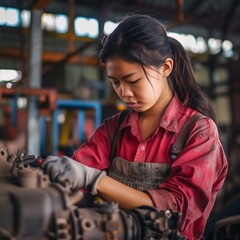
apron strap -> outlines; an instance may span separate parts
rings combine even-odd
[[[180,131],[175,142],[175,143],[172,144],[171,149],[170,156],[172,160],[175,160],[176,158],[184,148],[188,138],[189,134],[197,120],[204,118],[206,118],[205,116],[199,113],[196,114],[189,118]]]
[[[116,153],[116,149],[117,143],[121,135],[121,131],[119,131],[121,124],[124,120],[129,112],[128,110],[124,110],[120,112],[120,114],[119,118],[118,123],[115,130],[114,136],[112,140],[111,146],[110,161],[112,162],[114,158]]]

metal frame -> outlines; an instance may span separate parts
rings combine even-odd
[[[52,136],[53,140],[53,147],[52,152],[53,154],[57,154],[58,147],[59,143],[59,129],[58,116],[62,108],[63,109],[69,109],[78,110],[78,115],[79,137],[80,141],[84,136],[84,132],[85,112],[86,110],[93,109],[95,112],[95,128],[96,128],[101,124],[102,118],[102,104],[99,102],[95,101],[75,100],[58,100],[56,103],[56,109],[53,114]]]

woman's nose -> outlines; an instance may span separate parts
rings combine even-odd
[[[128,85],[124,84],[122,84],[121,87],[121,93],[122,97],[128,97],[133,96],[133,94],[132,90]]]

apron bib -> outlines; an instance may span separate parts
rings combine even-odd
[[[170,173],[170,164],[156,163],[134,162],[130,162],[124,159],[119,157],[115,157],[112,162],[109,170],[108,175],[118,181],[130,187],[134,188],[138,190],[143,191],[147,189],[157,189],[160,183],[165,182]]]

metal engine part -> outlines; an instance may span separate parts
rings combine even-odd
[[[5,147],[0,147],[0,240],[40,240],[55,239],[64,240],[95,240],[110,239],[114,240],[165,239],[185,239],[185,237],[180,235],[178,229],[179,213],[170,210],[164,211],[149,207],[145,207],[137,208],[131,211],[125,211],[119,208],[117,203],[107,202],[97,198],[90,198],[91,202],[86,201],[86,195],[80,191],[71,191],[69,186],[64,186],[50,181],[47,175],[43,173],[39,165],[42,160],[38,156],[32,155],[26,155],[24,150],[19,149],[16,154],[10,155]],[[84,202],[88,202],[87,206]]]

